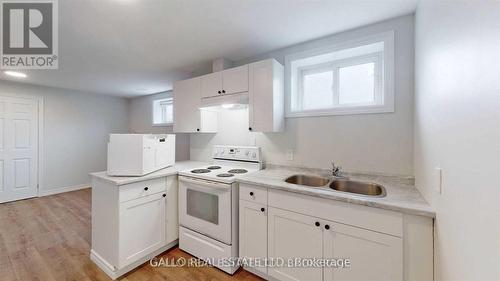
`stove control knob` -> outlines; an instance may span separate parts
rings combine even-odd
[[[252,154],[252,158],[254,158],[255,159],[257,155],[256,154],[254,151]]]
[[[221,149],[220,154],[223,155],[225,151],[223,149],[222,151]]]
[[[250,151],[247,150],[245,154],[247,157],[250,155]]]

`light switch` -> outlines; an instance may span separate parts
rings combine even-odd
[[[442,170],[440,167],[436,167],[435,170],[435,187],[436,191],[438,194],[442,194],[443,192],[443,175]]]

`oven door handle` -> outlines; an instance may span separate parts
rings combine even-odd
[[[202,185],[206,187],[209,187],[215,189],[226,190],[230,189],[231,185],[223,183],[219,183],[207,181],[205,180],[193,179],[185,177],[181,177],[181,176],[177,179],[180,181],[184,182],[198,185]]]

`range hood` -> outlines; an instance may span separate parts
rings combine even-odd
[[[218,96],[212,97],[202,98],[200,108],[222,109],[235,108],[243,108],[248,106],[249,99],[248,92],[238,93]]]

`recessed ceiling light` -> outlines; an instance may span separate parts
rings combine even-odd
[[[28,76],[25,74],[20,72],[10,71],[4,71],[5,74],[11,76],[19,78],[25,78]]]

